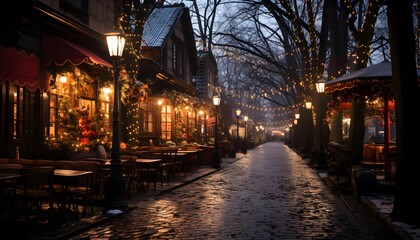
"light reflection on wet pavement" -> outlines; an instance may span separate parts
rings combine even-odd
[[[326,185],[316,172],[307,165],[306,161],[280,142],[265,144],[249,151],[245,157],[233,163],[223,163],[223,169],[204,178],[160,196],[154,200],[138,202],[136,209],[113,220],[90,230],[72,239],[259,239],[389,239],[379,226],[372,228],[360,223]]]

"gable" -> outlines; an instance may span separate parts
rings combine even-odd
[[[174,36],[185,44],[185,48],[190,65],[191,73],[195,74],[198,68],[197,50],[196,50],[194,34],[192,26],[191,19],[188,8],[183,4],[169,6],[157,7],[152,11],[145,24],[143,35],[143,39],[142,46],[144,55],[154,58],[145,52],[150,51],[155,51],[158,49],[163,50]],[[155,58],[155,60],[159,60]]]
[[[172,32],[177,23],[181,16],[183,11],[184,11],[184,7],[156,7],[152,12],[146,21],[143,33],[143,38],[142,47],[162,47]]]

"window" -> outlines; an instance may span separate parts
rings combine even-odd
[[[104,128],[104,132],[106,133],[110,133],[112,132],[111,119],[111,89],[107,87],[104,87],[100,92],[100,105],[99,109],[100,113],[100,117],[103,121],[103,126],[98,126]]]
[[[172,69],[176,72],[178,64],[177,59],[178,51],[176,43],[174,41],[173,45],[172,54]]]
[[[50,137],[54,137],[57,136],[58,132],[58,123],[59,125],[58,118],[58,98],[59,98],[58,94],[50,93],[49,106],[49,127],[47,130],[46,136]]]
[[[162,134],[161,138],[163,141],[167,141],[171,140],[172,122],[172,107],[169,105],[162,105],[161,116],[161,129]]]
[[[172,67],[174,72],[176,76],[183,76],[183,58],[182,49],[178,43],[174,41],[173,43],[172,54]]]
[[[95,105],[95,101],[91,99],[79,99],[79,109],[80,109],[87,112],[87,116],[90,120],[91,119],[95,116],[96,109]]]
[[[72,15],[77,19],[83,23],[87,25],[89,24],[88,11],[88,4],[89,0],[60,0],[60,8],[64,10]]]
[[[142,103],[141,105],[140,103],[140,133],[151,133],[156,132],[155,127],[155,111],[151,111],[151,106],[148,106],[150,105],[146,103]]]
[[[17,85],[11,85],[11,92],[13,95],[13,139],[15,139],[19,137],[23,137],[24,129],[24,88]]]

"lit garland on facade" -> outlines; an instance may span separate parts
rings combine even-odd
[[[139,140],[138,138],[140,130],[139,113],[139,101],[145,102],[150,91],[147,85],[137,78],[141,67],[140,65],[140,61],[142,57],[141,51],[142,47],[142,38],[144,26],[147,19],[148,13],[153,7],[157,1],[154,1],[147,0],[142,3],[139,1],[124,0],[123,3],[123,10],[120,17],[118,19],[122,29],[126,36],[127,41],[125,47],[124,55],[121,61],[124,63],[124,74],[121,78],[122,82],[121,93],[121,101],[125,104],[127,112],[126,117],[126,130],[128,137],[127,144],[133,148],[137,148],[139,145]]]

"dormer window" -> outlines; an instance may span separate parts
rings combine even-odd
[[[172,69],[175,75],[179,77],[183,76],[183,66],[184,68],[183,61],[183,50],[180,44],[175,41],[174,40],[172,47]]]

